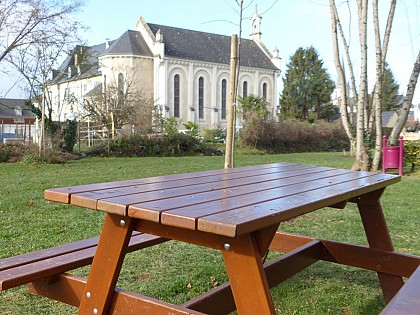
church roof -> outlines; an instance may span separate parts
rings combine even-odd
[[[130,55],[153,56],[153,55],[150,49],[147,45],[144,39],[139,32],[130,30],[128,30],[110,45],[108,49],[101,54],[104,55],[126,55],[126,54]]]
[[[231,38],[232,37],[208,33],[148,23],[147,24],[155,36],[159,29],[163,37],[163,41],[165,45],[165,56],[183,59],[193,60],[216,63],[230,64]],[[246,39],[241,39],[240,64],[244,66],[274,70],[278,69],[271,61],[258,45],[254,41]]]
[[[77,79],[77,80],[90,77],[96,75],[100,74],[98,58],[107,48],[107,43],[102,43],[102,44],[90,46],[85,46],[77,45],[60,66],[58,70],[53,71],[53,78],[49,83],[56,83],[73,79]],[[80,65],[81,69],[80,76],[78,73],[78,69],[74,65],[75,53],[80,53],[81,51],[82,59]],[[69,79],[69,67],[72,74]]]
[[[53,71],[53,79],[48,83],[52,84],[65,81],[78,80],[86,78],[100,74],[99,57],[109,55],[128,55],[153,57],[153,54],[142,35],[139,31],[128,30],[121,35],[118,39],[97,45],[91,46],[87,46],[77,45],[64,61],[58,70]],[[209,33],[178,28],[149,23],[146,23],[155,36],[159,30],[163,37],[163,41],[165,45],[165,56],[182,59],[206,62],[226,64],[230,64],[231,37]],[[278,69],[260,47],[254,41],[246,39],[241,39],[240,62],[241,66],[274,70]]]

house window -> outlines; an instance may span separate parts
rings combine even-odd
[[[263,83],[262,90],[262,92],[264,100],[267,100],[267,83]]]
[[[243,84],[243,96],[241,97],[246,98],[248,95],[248,85],[247,81],[244,81]]]
[[[222,80],[221,95],[221,117],[222,119],[226,119],[226,107],[227,89],[227,83],[226,79],[224,79]]]
[[[174,117],[179,117],[180,115],[179,110],[180,112],[180,78],[178,74],[177,73],[174,77],[174,96],[173,94],[174,100],[173,109],[174,113]]]
[[[199,78],[198,87],[198,102],[199,118],[202,119],[204,118],[204,78],[202,77]]]

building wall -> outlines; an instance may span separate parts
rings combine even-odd
[[[182,123],[190,121],[197,123],[200,129],[206,128],[210,129],[217,128],[225,128],[227,125],[227,112],[225,118],[222,118],[222,80],[226,79],[227,85],[226,92],[227,108],[228,110],[229,88],[229,66],[220,64],[189,62],[181,60],[171,59],[161,65],[161,69],[167,69],[164,82],[157,80],[164,85],[165,89],[160,88],[156,90],[161,94],[157,99],[161,100],[166,110],[166,117],[174,117],[174,79],[175,75],[179,75],[180,79],[180,129],[183,129]],[[246,80],[248,86],[247,93],[248,96],[252,94],[262,98],[263,94],[263,84],[267,85],[267,94],[266,99],[270,106],[270,113],[275,114],[276,100],[277,91],[276,87],[277,79],[277,73],[251,68],[241,68],[238,89],[238,95],[243,96],[243,85]],[[204,80],[204,117],[199,119],[198,85],[201,76]]]
[[[96,76],[77,80],[73,80],[49,86],[46,92],[49,96],[46,96],[45,102],[48,103],[50,99],[53,103],[53,120],[62,122],[68,119],[77,119],[85,115],[83,108],[83,96],[96,86],[101,83],[101,76]]]
[[[104,76],[106,76],[106,84],[117,86],[118,82],[118,75],[122,72],[124,80],[124,87],[132,92],[142,92],[146,97],[153,98],[153,59],[137,56],[105,56],[98,59],[101,65],[102,79],[102,83],[104,83]]]

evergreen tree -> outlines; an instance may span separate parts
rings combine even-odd
[[[384,70],[382,81],[382,94],[381,92],[382,110],[385,111],[389,111],[396,110],[400,107],[398,94],[399,90],[399,84],[395,80],[393,73],[390,68],[388,64],[386,64]]]
[[[308,119],[310,113],[316,113],[317,119],[321,118],[321,110],[323,105],[330,103],[331,99],[331,95],[334,89],[335,85],[323,65],[323,61],[319,57],[318,53],[314,47],[307,48],[299,48],[291,58],[287,65],[287,69],[283,80],[284,86],[280,102],[281,108],[281,116],[283,119],[288,118],[296,118],[302,120]]]

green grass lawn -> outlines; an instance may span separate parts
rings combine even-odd
[[[48,188],[188,172],[210,169],[223,168],[224,157],[183,157],[179,158],[90,158],[59,165],[46,165],[0,164],[0,258],[27,252],[98,235],[100,231],[104,213],[43,201],[43,191]],[[180,304],[227,280],[220,254],[216,251],[177,242],[169,242],[127,255],[118,286],[173,303]],[[272,293],[278,314],[378,314],[383,307],[384,303],[375,273],[323,262],[319,262],[273,289]],[[382,198],[382,203],[389,228],[396,250],[410,254],[420,255],[420,172],[404,175],[401,182],[387,188]],[[342,210],[327,208],[281,224],[281,230],[365,245],[366,240],[357,210],[352,204]],[[0,314],[77,314],[77,309],[29,294],[25,286],[0,293]],[[275,155],[238,155],[235,159],[236,166],[253,165],[284,161],[349,169],[354,159],[341,153],[302,153]],[[89,268],[82,268],[74,272],[85,277]]]

